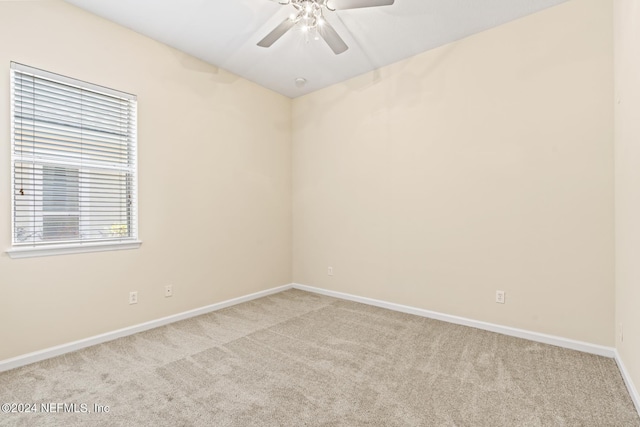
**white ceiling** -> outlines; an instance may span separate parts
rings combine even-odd
[[[329,12],[324,15],[350,47],[348,51],[335,56],[323,40],[306,40],[301,31],[290,31],[268,49],[255,44],[294,11],[292,5],[284,6],[269,0],[65,0],[70,3],[98,15],[292,98],[305,94],[462,38],[555,5],[567,0],[396,0],[394,5]],[[295,78],[304,77],[308,82],[301,88],[296,86]]]

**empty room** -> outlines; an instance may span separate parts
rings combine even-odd
[[[640,426],[640,0],[0,0],[0,426]]]

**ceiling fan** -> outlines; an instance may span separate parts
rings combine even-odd
[[[369,7],[392,5],[395,0],[278,0],[279,4],[284,5],[291,5],[296,9],[293,13],[260,41],[257,45],[263,47],[269,47],[295,26],[298,24],[303,32],[314,32],[325,41],[336,55],[342,53],[349,48],[333,27],[326,20],[323,15],[324,9],[331,11]]]

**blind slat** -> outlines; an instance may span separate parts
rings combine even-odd
[[[93,108],[101,110],[108,114],[112,114],[121,110],[126,110],[127,105],[127,101],[122,101],[118,102],[108,101],[93,98],[87,94],[86,96],[75,94],[71,92],[58,90],[54,88],[41,87],[37,88],[28,81],[17,81],[15,90],[17,94],[21,95],[23,102],[36,99],[36,92],[39,98],[49,100],[53,103],[61,103],[64,105],[81,105],[88,108]]]
[[[54,136],[58,139],[72,143],[77,143],[81,142],[85,144],[119,151],[128,149],[129,143],[127,139],[127,135],[106,135],[102,133],[92,132],[85,129],[77,129],[51,126],[45,123],[39,123],[35,125],[18,121],[15,124],[16,142],[19,147],[27,147],[32,144],[36,136],[47,137]]]

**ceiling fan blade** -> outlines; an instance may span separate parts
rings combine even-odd
[[[329,0],[327,7],[331,9],[338,10],[353,9],[358,8],[373,7],[390,5],[394,5],[394,0]]]
[[[258,46],[263,47],[270,47],[274,43],[288,31],[296,24],[292,19],[287,18],[259,42],[257,44]]]
[[[348,47],[341,37],[338,34],[334,28],[325,20],[322,24],[317,27],[320,35],[325,41],[336,55],[342,53],[348,49]]]

